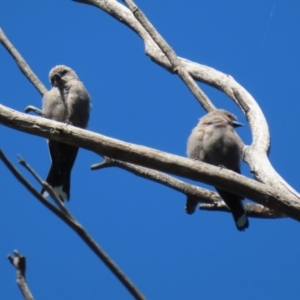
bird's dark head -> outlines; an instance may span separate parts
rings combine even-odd
[[[65,84],[70,81],[75,79],[78,80],[78,76],[76,74],[72,69],[68,67],[63,65],[58,65],[60,66],[57,66],[52,69],[51,70],[49,74],[49,78],[52,86],[55,87],[64,87]]]

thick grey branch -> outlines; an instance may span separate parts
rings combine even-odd
[[[166,153],[146,147],[124,142],[95,133],[58,122],[17,112],[0,105],[0,123],[4,125],[15,129],[21,131],[63,142],[90,150],[101,155],[124,161],[176,175],[203,182],[234,193],[259,203],[272,209],[278,210],[296,220],[300,221],[300,203],[299,198],[294,195],[285,193],[280,189],[262,184],[231,171],[223,169],[197,161]]]

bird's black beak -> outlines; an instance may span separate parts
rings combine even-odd
[[[237,128],[236,127],[244,126],[245,125],[237,121],[233,121],[231,122],[233,126],[233,127]]]

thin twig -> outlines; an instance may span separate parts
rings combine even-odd
[[[32,186],[20,173],[7,158],[0,148],[0,158],[7,167],[12,173],[26,188],[30,193],[34,196],[44,205],[49,209],[58,217],[73,229],[89,247],[103,262],[119,280],[123,285],[131,294],[136,299],[141,300],[145,298],[141,293],[119,268],[101,248],[93,239],[77,220],[72,216],[70,212],[66,215],[43,197],[41,196],[39,192],[32,187]]]
[[[34,73],[30,68],[19,52],[15,49],[13,45],[7,38],[5,34],[1,28],[0,29],[0,41],[1,43],[7,50],[12,56],[23,74],[27,77],[29,81],[31,81],[41,95],[45,94],[47,91],[46,87],[45,87]]]
[[[45,189],[48,194],[49,192],[49,194],[55,202],[56,204],[59,208],[64,214],[69,215],[69,211],[66,208],[53,189],[48,183],[43,181],[41,178],[31,167],[20,155],[18,155],[19,161],[20,164],[33,175],[33,176]]]
[[[108,157],[104,157],[104,160],[102,162],[91,165],[91,170],[99,170],[107,167],[111,167],[112,165],[111,159]]]
[[[25,279],[26,265],[26,257],[19,254],[18,250],[14,250],[14,256],[8,254],[8,258],[11,263],[15,267],[17,276],[17,283],[25,300],[34,300],[34,299]]]
[[[139,166],[118,160],[112,159],[105,156],[103,162],[91,166],[91,170],[96,170],[108,167],[113,167],[115,166],[130,172],[136,175],[161,184],[182,193],[187,196],[194,198],[196,203],[204,202],[199,205],[199,209],[202,210],[218,211],[231,212],[226,205],[222,200],[218,193],[189,184],[173,177],[158,171],[151,169]],[[249,217],[262,218],[280,218],[287,216],[277,211],[275,211],[258,204],[247,204],[246,207],[247,214]]]
[[[137,6],[132,0],[122,0],[126,3],[133,14],[154,41],[169,60],[172,65],[173,71],[176,72],[199,102],[202,106],[207,112],[211,111],[215,109],[214,105],[196,83],[192,77],[185,68],[177,56],[175,52],[157,31],[153,25],[149,21],[141,10]]]
[[[24,113],[28,113],[32,111],[33,112],[37,114],[37,115],[44,116],[43,111],[33,106],[30,105],[26,107],[24,111],[26,112]]]
[[[257,204],[247,203],[245,207],[246,212],[248,217],[256,218],[271,219],[282,218],[286,218],[287,216],[279,211],[275,211],[264,206]],[[219,201],[221,202],[216,202],[212,204],[202,203],[198,206],[200,210],[213,211],[230,212],[229,208],[226,205],[223,201]]]
[[[221,200],[220,196],[216,193],[190,184],[158,171],[152,169],[139,166],[122,161],[106,157],[105,157],[104,161],[98,164],[92,165],[91,168],[93,170],[97,170],[101,168],[110,167],[118,167],[134,174],[143,178],[145,178],[161,184],[182,193],[182,194],[197,197],[199,202],[212,203]]]

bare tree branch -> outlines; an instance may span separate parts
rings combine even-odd
[[[30,105],[26,107],[24,111],[25,111],[25,113],[33,112],[40,116],[44,116],[43,111],[33,106]]]
[[[26,258],[25,256],[21,256],[17,250],[14,250],[14,256],[8,254],[8,258],[11,263],[16,269],[17,279],[17,283],[25,300],[34,300],[34,299],[25,279],[26,265]]]
[[[194,198],[196,202],[204,202],[199,205],[200,210],[220,211],[231,212],[226,205],[222,200],[218,193],[189,184],[166,174],[156,171],[152,169],[146,168],[125,162],[105,157],[104,161],[98,164],[92,165],[91,168],[92,170],[96,170],[108,167],[112,167],[115,166],[123,169],[143,178],[151,180],[173,189],[186,195]],[[255,204],[247,204],[246,207],[247,214],[249,217],[262,218],[279,218],[286,217],[286,215],[280,213],[280,212],[272,210],[261,205]]]
[[[145,29],[152,39],[158,45],[161,50],[166,56],[170,62],[172,66],[174,73],[175,71],[188,87],[189,89],[199,102],[207,112],[214,110],[216,108],[213,104],[205,94],[199,87],[195,82],[191,76],[183,66],[181,62],[174,51],[156,30],[152,24],[148,21],[146,17],[143,13],[136,5],[133,1],[129,0],[123,0],[128,6],[133,14]]]
[[[164,39],[160,36],[152,25],[147,19],[143,13],[136,5],[132,0],[123,0],[129,7],[133,14],[153,40],[167,57],[171,63],[172,67],[178,65],[185,73],[189,74],[176,56],[175,52],[169,47]],[[264,139],[260,141],[259,146],[266,146],[264,153],[264,157],[268,153],[270,144],[269,130],[268,129],[266,120],[261,119],[258,126],[257,122],[253,123],[250,123],[254,136],[258,135],[261,132],[255,132],[263,130]],[[250,108],[251,108],[245,100],[242,94],[243,91],[239,89],[233,89],[233,94],[235,102],[241,107],[244,113],[250,114]],[[252,161],[251,167],[252,165],[257,164],[258,152],[259,151],[255,151],[255,154],[250,161]],[[272,185],[271,183],[261,179],[265,177],[259,176],[252,168],[252,172],[259,181],[268,183]],[[262,116],[262,111],[259,115],[257,109],[255,117]],[[267,163],[266,165],[269,171],[271,170]],[[261,127],[260,125],[265,123],[266,126]],[[252,146],[248,148],[248,154],[250,150]],[[247,151],[245,154],[245,160],[247,155]],[[286,188],[293,192],[289,187]],[[207,106],[203,105],[204,109]],[[277,182],[273,184],[276,186]],[[259,149],[252,147],[257,150]],[[274,177],[275,174],[273,169]],[[209,111],[208,109],[205,110]]]
[[[195,205],[200,201],[207,202],[213,202],[221,200],[218,194],[205,189],[190,185],[184,182],[174,178],[168,175],[149,169],[137,166],[123,162],[107,158],[105,162],[101,166],[108,165],[108,160],[110,163],[110,165],[115,165],[132,172],[141,176],[161,183],[187,195],[194,197],[195,201]],[[38,181],[45,189],[56,202],[57,205],[66,213],[65,209],[61,202],[57,197],[52,188],[46,182],[41,180],[34,172],[30,167],[25,164],[24,166],[29,170]],[[31,106],[27,106],[25,110],[26,113],[32,111],[41,116],[43,116],[43,112],[39,109],[35,107]],[[38,81],[30,80],[33,85],[39,90]],[[22,66],[27,66],[26,68],[30,70],[30,68],[24,60]],[[6,44],[11,44],[5,36]],[[32,73],[30,78],[36,76]],[[21,158],[20,163],[25,163]],[[97,167],[93,167],[93,169],[97,169],[100,165]],[[249,216],[251,216],[251,211],[249,211]],[[263,213],[261,217],[264,217]]]
[[[292,194],[288,194],[279,189],[254,181],[229,170],[223,169],[197,161],[170,154],[146,147],[124,142],[69,125],[54,121],[17,112],[0,104],[0,123],[4,125],[18,130],[87,149],[103,156],[108,156],[115,159],[120,160],[165,172],[175,175],[203,182],[231,192],[254,201],[275,210],[279,209],[283,213],[300,222],[300,203],[299,198]]]
[[[283,189],[289,193],[285,198],[292,198],[296,202],[300,199],[299,194],[288,185],[283,180],[275,171],[270,164],[266,155],[269,148],[269,134],[267,124],[263,115],[258,105],[248,92],[242,87],[231,77],[206,66],[195,63],[179,57],[181,63],[196,80],[206,83],[221,90],[234,100],[245,112],[253,133],[253,144],[249,147],[245,147],[244,158],[249,164],[253,173],[257,179],[268,184],[272,185],[277,189]],[[173,66],[141,25],[127,8],[114,0],[104,0],[100,1],[92,0],[83,0],[75,2],[79,2],[93,5],[102,9],[138,33],[145,42],[146,52],[154,61],[168,70],[173,71]],[[33,80],[30,81],[35,84]]]
[[[181,64],[195,80],[205,83],[220,90],[233,100],[243,111],[250,125],[253,137],[253,142],[251,146],[245,146],[243,159],[249,164],[252,172],[257,180],[272,186],[298,198],[300,197],[298,193],[274,170],[268,159],[268,153],[270,145],[270,136],[267,122],[259,106],[255,100],[232,76],[225,74],[207,66],[196,63],[179,57]],[[155,62],[169,71],[173,72],[173,66],[168,59],[139,22],[128,8],[115,0],[104,0],[100,1],[94,0],[73,0],[73,1],[91,5],[101,9],[119,21],[127,26],[139,35],[145,43],[145,50],[147,55]]]
[[[180,58],[181,62],[188,72],[192,75],[194,79],[210,85],[222,91],[235,101],[244,111],[251,127],[253,135],[253,141],[252,145],[244,148],[244,159],[249,165],[253,174],[259,181],[283,190],[282,192],[286,192],[293,197],[300,199],[300,195],[281,178],[273,168],[268,159],[267,154],[270,143],[270,138],[267,123],[259,106],[250,94],[231,77],[212,68],[192,62],[186,59]],[[128,8],[114,0],[104,0],[100,1],[92,0],[83,0],[78,2],[89,4],[97,7],[105,11],[118,20],[126,25],[133,30],[145,41],[146,53],[157,63],[168,70],[172,71],[172,66],[169,61],[154,42],[149,35],[141,25],[135,18]],[[34,84],[34,81],[30,81]]]
[[[73,217],[69,211],[67,214],[57,208],[43,197],[41,195],[19,172],[13,165],[6,157],[0,148],[0,158],[6,166],[12,173],[22,185],[24,185],[27,190],[45,206],[77,233],[77,234],[88,246],[102,261],[119,280],[123,285],[131,294],[135,299],[143,300],[145,298],[141,293],[119,268],[101,248],[93,239],[77,220]]]
[[[273,219],[278,218],[283,218],[287,217],[286,215],[278,211],[275,211],[266,207],[257,204],[247,203],[245,207],[247,214],[248,217],[257,218]],[[219,201],[212,204],[202,203],[199,206],[200,210],[215,211],[230,212],[229,208],[226,205],[223,201]]]
[[[69,216],[69,212],[64,205],[62,201],[61,202],[57,195],[54,191],[52,187],[46,182],[41,179],[40,177],[30,166],[20,155],[18,155],[19,161],[19,162],[25,169],[29,171],[32,175],[45,189],[49,194],[59,208],[64,214]]]
[[[149,169],[133,165],[132,163],[211,184],[221,188],[256,201],[276,210],[269,209],[260,205],[247,204],[247,213],[255,217],[261,217],[272,218],[289,216],[296,220],[300,221],[300,195],[281,178],[272,167],[267,156],[270,145],[270,137],[267,123],[262,112],[252,96],[231,77],[208,67],[177,57],[173,50],[159,34],[143,14],[131,0],[125,0],[132,13],[124,6],[114,0],[75,0],[73,1],[93,5],[102,9],[138,33],[144,41],[147,55],[154,61],[171,72],[177,72],[180,77],[199,101],[206,111],[210,111],[215,108],[193,79],[206,83],[222,91],[237,103],[245,114],[252,130],[253,142],[251,146],[244,146],[244,159],[250,165],[252,173],[260,181],[269,185],[262,184],[230,171],[162,152],[149,148],[126,143],[71,126],[22,114],[8,109],[0,104],[0,123],[18,130],[85,148],[98,154],[110,156],[100,167],[114,165],[127,170],[131,172],[173,188],[185,194],[196,196],[204,201],[215,198],[212,204],[200,204],[200,209],[224,211],[228,211],[227,207],[215,193],[190,185],[165,174]],[[56,197],[56,203],[59,209],[42,197],[11,164],[0,149],[0,158],[24,186],[43,204],[72,228],[108,267],[136,299],[144,299],[143,295],[139,292],[74,218]],[[42,96],[47,90],[32,71],[21,56],[5,36],[4,32],[0,28],[0,41],[13,57],[22,72],[33,84]],[[21,256],[16,252],[16,259],[9,256],[10,260],[25,279],[25,257]],[[52,188],[40,179],[25,161],[21,158],[22,165],[33,174],[38,181],[46,187],[48,192],[55,198]],[[31,106],[27,106],[25,112],[33,111],[42,116],[42,111]]]
[[[16,50],[12,44],[7,38],[5,34],[1,28],[0,29],[0,41],[3,46],[4,46],[14,59],[21,71],[33,84],[41,95],[43,95],[47,90],[43,84],[42,84],[38,78],[33,72],[22,57],[20,53]]]
[[[130,172],[141,177],[148,179],[166,186],[171,188],[186,195],[197,197],[199,201],[211,203],[217,201],[221,200],[220,196],[216,193],[196,186],[191,185],[166,174],[147,168],[139,166],[122,161],[106,157],[102,163],[91,166],[91,170],[97,170],[101,168],[107,167],[111,167],[115,166]]]

